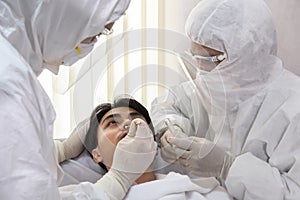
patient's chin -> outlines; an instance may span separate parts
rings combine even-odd
[[[111,168],[113,160],[115,149],[115,145],[111,143],[107,143],[109,144],[103,144],[103,145],[101,149],[101,153],[103,160],[102,162],[104,163],[107,168],[107,169]]]

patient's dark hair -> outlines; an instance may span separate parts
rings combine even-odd
[[[84,144],[89,153],[92,153],[92,150],[96,148],[98,144],[97,133],[98,126],[101,121],[102,117],[109,111],[115,108],[122,107],[128,107],[133,109],[143,116],[148,124],[154,135],[154,127],[153,127],[151,119],[147,110],[144,106],[137,101],[133,99],[129,98],[117,98],[112,104],[110,103],[104,103],[97,106],[93,111],[90,118],[90,124],[88,132],[87,132]]]

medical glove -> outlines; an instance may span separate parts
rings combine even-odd
[[[87,118],[78,124],[78,125],[73,131],[68,138],[63,141],[55,140],[54,141],[57,153],[59,163],[64,161],[65,160],[73,158],[78,156],[84,149],[84,144],[83,146],[84,139],[89,128],[89,124],[90,122],[89,118]]]
[[[208,177],[213,176],[222,178],[224,180],[226,179],[229,169],[234,161],[234,157],[225,152],[225,151],[212,142],[206,139],[192,136],[187,138],[179,138],[173,137],[167,138],[170,144],[172,144],[181,151],[183,150],[186,151],[179,156],[178,161],[188,172],[198,176]]]
[[[161,147],[161,155],[164,160],[170,163],[178,163],[178,158],[186,151],[178,148],[175,148],[175,146],[169,143],[167,139],[171,137],[182,138],[186,138],[188,137],[182,130],[179,126],[175,125],[171,124],[173,125],[168,124],[167,130],[164,132],[160,139]]]
[[[106,192],[107,195],[109,195],[110,199],[123,199],[131,185],[146,171],[153,161],[157,151],[157,145],[154,139],[153,134],[147,123],[140,119],[136,119],[132,121],[128,134],[118,143],[114,155],[112,166],[108,173],[99,180],[96,185]]]

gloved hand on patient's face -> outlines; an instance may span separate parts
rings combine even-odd
[[[131,122],[129,131],[127,135],[118,143],[114,153],[113,163],[108,173],[96,183],[100,187],[109,194],[111,199],[122,199],[125,195],[130,186],[147,170],[153,161],[157,151],[157,144],[154,140],[153,134],[147,123],[140,119],[136,119]]]
[[[181,137],[166,136],[165,141],[163,146],[167,145],[173,149],[165,149],[163,153],[164,157],[175,159],[175,163],[179,163],[181,165],[190,173],[198,176],[207,177],[213,176],[222,178],[224,181],[226,178],[229,170],[235,158],[227,153],[222,149],[212,142],[206,139],[192,136],[188,137]],[[168,156],[165,154],[169,154]]]
[[[89,128],[89,124],[90,122],[89,117],[78,124],[77,126],[73,131],[68,138],[63,141],[54,140],[56,141],[54,141],[56,148],[58,157],[58,161],[59,163],[64,161],[65,160],[73,158],[78,156],[84,149],[84,144],[83,146],[84,139]]]
[[[154,140],[153,133],[146,122],[140,119],[136,119],[131,122],[129,131],[125,138],[119,141],[119,142],[114,153],[112,168],[116,170],[124,172],[128,172],[136,174],[140,174],[145,172],[145,171],[150,165],[154,159],[157,151],[157,144]]]

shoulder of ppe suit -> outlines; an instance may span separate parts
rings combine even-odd
[[[26,84],[29,80],[34,80],[38,82],[36,77],[28,63],[24,60],[22,56],[9,42],[0,35],[0,44],[1,42],[0,53],[1,66],[0,73],[0,80],[1,84],[7,84],[7,87],[12,87],[12,88],[9,89],[17,89],[17,87],[13,87],[13,84],[15,83],[22,87],[22,85]]]
[[[7,95],[11,95],[17,98],[17,97],[21,98],[23,97],[29,99],[33,99],[38,96],[42,96],[44,100],[48,98],[43,89],[36,76],[28,64],[21,56],[18,52],[10,50],[12,49],[6,49],[0,48],[0,60],[3,61],[0,70],[0,91]]]
[[[1,62],[0,75],[0,94],[2,99],[5,98],[5,101],[9,102],[9,105],[14,105],[11,109],[23,115],[29,111],[32,113],[38,110],[40,111],[36,117],[41,116],[42,111],[45,118],[52,121],[55,120],[49,116],[55,116],[53,108],[49,98],[43,89],[36,76],[29,65],[18,52],[15,48],[11,46],[7,40],[0,35],[0,58]],[[23,110],[24,114],[20,112],[26,107],[28,110]],[[23,121],[26,119],[22,119]]]
[[[284,115],[285,118],[290,120],[300,114],[300,100],[299,102],[300,97],[300,89],[291,88],[285,87],[287,88],[275,88],[271,90],[269,90],[264,100],[264,104],[263,103],[262,108],[270,107],[277,111],[276,113],[279,114]],[[267,102],[271,103],[271,105],[264,105]]]
[[[11,100],[27,103],[31,102],[32,105],[38,106],[44,102],[48,105],[50,105],[50,99],[44,91],[42,87],[36,77],[33,73],[30,68],[24,70],[21,68],[15,65],[15,63],[11,63],[10,65],[3,66],[8,70],[0,70],[0,93],[8,97],[9,95],[11,98]],[[47,108],[51,109],[51,107],[47,106]]]
[[[299,93],[300,91],[300,86],[299,88],[300,82],[300,77],[292,72],[286,69],[282,69],[277,75],[276,73],[276,77],[272,83],[267,87],[265,91],[277,91],[281,93],[282,93],[283,90],[284,92],[289,91],[290,94],[294,93],[295,94]]]
[[[283,74],[279,80],[277,82],[278,87],[284,88],[285,89],[292,90],[299,93],[300,91],[300,86],[299,88],[300,81],[300,77],[292,72],[288,70],[284,70],[283,73]]]

